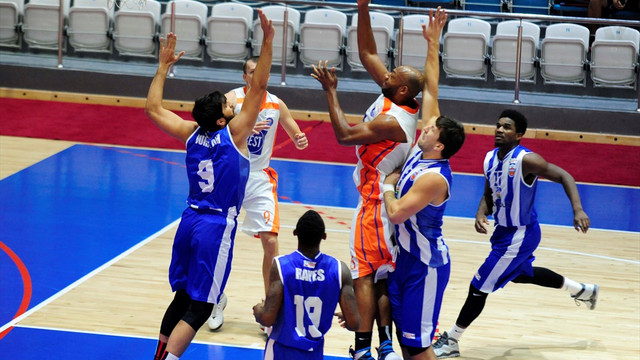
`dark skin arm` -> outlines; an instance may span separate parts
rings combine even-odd
[[[491,214],[493,207],[492,191],[487,180],[485,180],[484,193],[481,198],[475,218],[475,228],[477,232],[485,234],[488,232],[485,226],[490,224],[488,220],[487,216]]]
[[[532,183],[535,176],[543,177],[551,181],[562,184],[565,192],[571,203],[574,215],[573,225],[576,230],[586,233],[590,225],[590,219],[584,211],[582,206],[580,196],[574,178],[565,170],[547,161],[539,155],[535,153],[528,153],[523,159],[522,169],[525,180],[528,184]]]
[[[326,60],[324,63],[320,62],[317,67],[313,65],[313,73],[310,75],[322,84],[323,89],[326,93],[329,106],[329,112],[332,125],[338,143],[342,145],[361,145],[375,143],[380,141],[389,140],[397,142],[407,142],[406,135],[398,123],[395,117],[383,114],[378,116],[373,120],[369,122],[363,122],[353,126],[348,123],[338,101],[337,90],[338,79],[335,73],[335,68],[328,70]]]
[[[371,25],[369,10],[369,0],[357,0],[358,8],[357,38],[359,55],[360,61],[364,67],[378,85],[382,86],[388,73],[386,66],[377,53],[377,48]]]
[[[258,323],[266,327],[272,326],[276,320],[283,301],[284,293],[283,285],[275,261],[274,261],[271,266],[269,289],[268,288],[266,299],[260,303],[256,304],[253,308],[254,317]]]
[[[351,331],[355,331],[359,328],[361,320],[358,310],[353,285],[353,280],[349,269],[345,263],[341,262],[340,261],[342,269],[342,287],[339,301],[341,312],[336,314],[339,318],[342,326]]]

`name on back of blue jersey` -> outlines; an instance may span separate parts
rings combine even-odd
[[[199,134],[196,139],[195,142],[196,144],[210,148],[220,144],[220,135],[218,132],[210,142],[208,136],[204,134]]]
[[[297,280],[306,281],[308,282],[323,281],[325,280],[324,269],[315,270],[311,270],[299,268],[296,268],[295,275]]]

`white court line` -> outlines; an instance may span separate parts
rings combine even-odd
[[[180,219],[177,219],[157,232],[119,255],[106,263],[99,267],[77,280],[58,292],[19,316],[10,321],[0,328],[0,333],[26,318],[38,310],[65,294],[94,276],[136,250],[163,234],[171,228],[179,223]]]
[[[79,334],[87,334],[101,336],[116,337],[120,337],[134,339],[139,339],[157,341],[157,337],[144,336],[140,335],[122,334],[123,333],[114,334],[102,332],[79,330],[41,326],[25,325],[16,325],[15,327],[19,328],[51,331],[72,333]],[[264,349],[264,345],[259,343],[255,343],[248,345],[239,345],[195,340],[195,338],[190,344],[210,345],[215,346],[256,350],[260,351]],[[329,356],[343,358],[350,358],[349,356],[324,353],[325,356]]]

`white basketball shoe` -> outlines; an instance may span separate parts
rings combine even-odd
[[[591,310],[595,309],[598,297],[599,286],[595,284],[581,284],[582,288],[579,292],[574,295],[571,295],[577,305],[579,306],[581,302],[585,303],[588,309]]]
[[[213,331],[218,330],[222,326],[224,322],[224,318],[223,311],[226,307],[227,303],[227,296],[223,293],[221,297],[220,302],[213,307],[212,313],[207,322],[209,329]]]

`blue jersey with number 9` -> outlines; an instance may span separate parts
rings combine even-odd
[[[207,209],[219,211],[223,214],[227,214],[229,209],[235,207],[237,215],[243,202],[249,171],[249,159],[237,149],[230,134],[228,126],[216,132],[207,132],[199,128],[193,133],[187,141],[186,167],[189,184],[189,194],[187,202],[190,207],[198,209]]]

